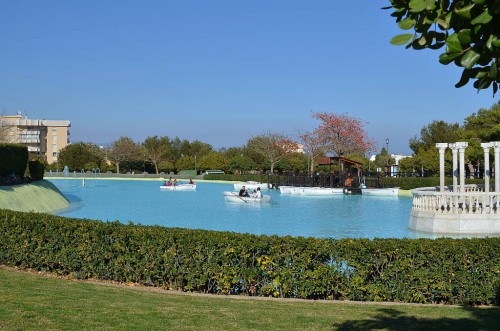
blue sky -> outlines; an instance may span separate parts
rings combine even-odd
[[[71,140],[105,144],[125,135],[141,143],[148,136],[158,135],[207,142],[216,148],[242,146],[253,136],[269,131],[294,135],[299,131],[313,130],[319,123],[311,118],[311,112],[347,113],[368,122],[365,127],[370,137],[377,141],[379,148],[385,147],[385,139],[390,138],[389,153],[411,154],[407,141],[420,133],[421,128],[436,120],[462,124],[464,118],[482,108],[490,108],[497,100],[489,90],[478,93],[470,85],[460,89],[454,87],[462,72],[458,67],[440,65],[437,51],[416,51],[390,45],[390,38],[400,33],[389,12],[381,9],[389,1],[292,1],[189,1],[26,1],[1,1],[0,114],[27,113],[29,118],[63,119],[72,121]]]

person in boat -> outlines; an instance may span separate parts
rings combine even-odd
[[[167,182],[165,180],[162,185],[163,186],[167,186]]]
[[[177,186],[178,182],[177,183],[177,179],[174,179],[173,185],[176,186]]]
[[[193,180],[191,179],[190,178],[189,184],[194,184]]]
[[[249,197],[249,194],[245,186],[242,186],[241,190],[239,192],[239,196],[242,197]]]
[[[257,188],[254,192],[254,197],[256,198],[260,198],[258,199],[262,198],[262,194],[260,188],[261,187],[257,187]]]
[[[345,181],[344,184],[345,187],[351,187],[352,185],[352,183],[354,179],[352,178],[350,173],[349,172],[348,176]]]
[[[168,181],[167,186],[172,186],[172,184],[171,177]]]

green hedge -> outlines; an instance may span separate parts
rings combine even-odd
[[[92,278],[137,283],[177,290],[221,294],[247,295],[294,298],[458,304],[469,305],[498,303],[500,272],[500,238],[470,239],[350,239],[334,240],[313,238],[268,236],[138,225],[64,218],[51,215],[0,210],[0,264],[51,272],[76,278]]]
[[[431,187],[440,185],[440,177],[380,177],[380,183],[382,187],[398,187],[405,190],[409,190],[421,187]],[[466,179],[466,184],[484,184],[484,180],[476,179]],[[453,185],[453,178],[445,178],[445,185]]]
[[[29,156],[27,147],[22,145],[16,144],[12,144],[0,143],[0,160],[3,160],[0,163],[0,177],[7,177],[13,175],[23,178],[27,165]],[[8,159],[8,162],[4,161]]]
[[[267,183],[269,178],[267,175],[253,174],[246,174],[242,175],[236,174],[206,174],[208,175],[204,175],[204,179],[207,180],[214,180],[235,181],[261,181]]]
[[[31,180],[36,181],[41,180],[44,178],[45,166],[42,161],[36,160],[31,160],[33,161],[29,161],[28,165],[29,173]]]

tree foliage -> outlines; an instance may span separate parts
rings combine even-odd
[[[435,149],[436,143],[451,143],[459,141],[461,138],[461,133],[459,124],[450,124],[441,120],[439,121],[434,121],[427,125],[422,128],[420,133],[420,137],[415,136],[414,138],[410,139],[409,144],[410,148],[415,152],[413,153],[418,153],[420,150]]]
[[[314,160],[321,156],[325,154],[324,149],[325,148],[323,139],[319,130],[315,130],[311,132],[307,131],[299,134],[299,141],[302,145],[303,150],[308,156],[310,161],[309,164],[309,170],[308,168],[309,173],[313,173],[315,164]]]
[[[116,166],[116,172],[119,173],[120,171],[120,163],[126,161],[133,161],[144,160],[143,149],[129,137],[120,137],[117,141],[113,142],[110,148],[106,149],[106,156],[108,160]]]
[[[464,136],[468,138],[479,138],[482,142],[496,141],[500,141],[500,103],[497,103],[489,109],[481,109],[477,112],[465,118],[464,125]]]
[[[375,150],[375,142],[369,138],[367,133],[364,129],[365,122],[355,117],[350,116],[346,113],[340,114],[313,112],[312,117],[321,121],[320,125],[317,130],[317,134],[322,142],[324,152],[330,152],[338,156],[342,156],[348,154],[359,154],[363,155],[370,150]]]
[[[493,95],[497,92],[500,81],[500,72],[498,68],[500,64],[500,1],[496,0],[390,0],[391,6],[382,9],[393,9],[391,16],[395,17],[399,27],[404,30],[413,30],[413,33],[406,33],[395,36],[390,42],[395,45],[402,45],[406,44],[406,48],[421,49],[439,49],[446,48],[439,58],[439,62],[446,65],[453,62],[456,66],[464,68],[459,82],[454,86],[458,88],[466,85],[470,80],[474,80],[473,85],[478,90],[492,87]]]
[[[220,170],[227,171],[229,168],[229,161],[222,153],[216,152],[210,152],[210,153],[201,158],[200,162],[199,163],[199,169],[203,170],[207,170],[211,169],[216,170]]]
[[[248,145],[247,143],[248,148],[262,155],[270,164],[270,169],[271,173],[274,172],[274,168],[277,163],[288,155],[296,151],[299,146],[294,142],[287,136],[284,134],[268,132],[258,136],[256,136],[249,140]]]
[[[254,160],[251,158],[242,154],[241,155],[237,155],[233,156],[230,160],[230,169],[234,172],[240,172],[240,174],[246,171],[248,171],[256,168],[256,164]]]
[[[69,170],[75,171],[79,171],[83,169],[88,170],[91,168],[100,168],[103,158],[103,154],[101,150],[96,144],[90,143],[79,142],[68,145],[62,149],[59,153],[58,158],[58,162],[61,167],[68,166]]]
[[[176,167],[177,171],[186,170],[190,170],[195,169],[195,158],[191,156],[180,156],[182,157],[178,159],[176,163]]]
[[[159,172],[158,163],[165,159],[166,155],[170,149],[170,142],[168,137],[159,137],[155,135],[154,137],[147,137],[142,145],[144,149],[145,153],[146,159],[154,164],[156,173],[157,175]]]

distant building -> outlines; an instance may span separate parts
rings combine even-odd
[[[69,138],[69,128],[72,122],[65,120],[28,119],[26,114],[24,118],[19,111],[16,115],[12,115],[0,116],[0,142],[15,143],[28,146],[28,151],[44,158],[50,164],[57,162],[59,151],[65,147],[70,143]]]

